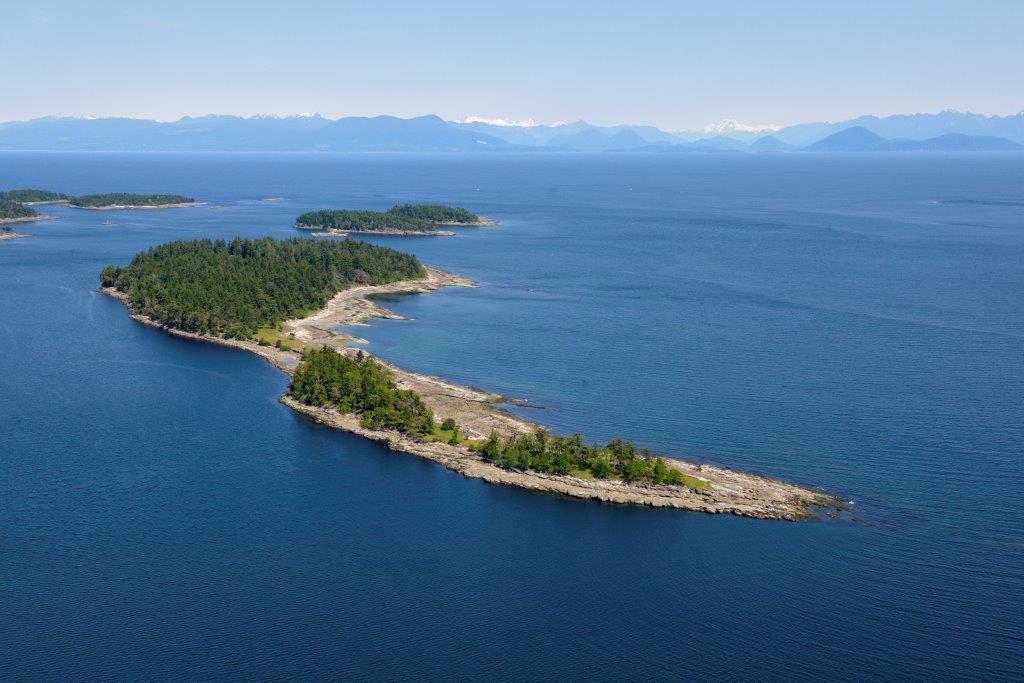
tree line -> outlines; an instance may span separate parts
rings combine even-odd
[[[479,222],[481,217],[463,208],[444,205],[430,204],[405,204],[392,207],[387,213],[414,219],[427,220],[436,223],[466,223],[470,224]]]
[[[0,219],[8,219],[27,218],[37,216],[38,212],[34,208],[25,205],[20,202],[8,199],[0,198]]]
[[[159,206],[171,204],[179,204],[194,203],[194,198],[171,194],[144,194],[122,193],[105,193],[79,196],[71,199],[70,204],[77,207],[88,208],[93,208],[109,206]]]
[[[15,189],[0,193],[0,199],[12,200],[12,201],[29,203],[34,202],[53,202],[71,200],[70,196],[65,194],[47,190],[35,189]]]
[[[362,427],[380,430],[395,430],[414,437],[423,437],[433,433],[435,424],[432,413],[415,392],[398,388],[390,371],[360,351],[353,358],[326,347],[307,347],[289,387],[289,394],[297,400],[308,405],[335,408],[343,412],[360,414]]]
[[[327,347],[307,347],[289,386],[289,395],[304,404],[335,409],[360,416],[362,426],[373,429],[391,429],[416,438],[437,440],[438,435],[454,445],[464,443],[455,419],[448,418],[437,425],[431,411],[414,391],[399,389],[392,373],[360,350],[352,358]],[[584,443],[580,434],[560,437],[539,429],[533,433],[502,438],[493,433],[485,442],[466,443],[484,459],[504,469],[621,480],[631,483],[702,486],[703,482],[688,477],[646,449],[639,449],[631,442],[614,439],[604,445]]]
[[[494,433],[478,451],[483,458],[505,469],[528,470],[563,475],[573,474],[601,479],[614,478],[633,483],[637,482],[673,485],[694,484],[698,481],[687,482],[687,477],[677,469],[668,466],[664,458],[655,456],[647,449],[637,449],[634,443],[615,438],[604,445],[586,445],[578,433],[571,436],[551,435],[542,429],[530,434],[525,434],[502,439]]]

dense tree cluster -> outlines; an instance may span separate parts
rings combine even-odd
[[[436,223],[428,220],[411,218],[386,212],[359,210],[320,210],[301,214],[296,220],[296,227],[305,228],[333,229],[347,231],[377,231],[422,232],[437,231]]]
[[[101,282],[127,294],[132,309],[165,325],[192,332],[221,335],[230,338],[251,338],[260,328],[275,327],[288,318],[323,307],[334,294],[357,284],[381,284],[425,276],[425,270],[414,256],[384,247],[349,240],[338,242],[292,239],[279,241],[269,237],[261,239],[207,240],[178,241],[157,246],[135,256],[127,267],[106,266],[101,273]]]
[[[10,219],[27,218],[37,216],[38,212],[30,206],[27,206],[18,201],[11,200],[4,198],[0,198],[0,219]]]
[[[360,351],[353,358],[339,353],[329,347],[309,347],[304,351],[302,361],[295,371],[288,393],[297,400],[308,405],[336,408],[342,412],[360,414],[363,427],[374,429],[391,429],[415,437],[422,437],[434,432],[433,414],[414,391],[398,389],[392,373],[377,362]]]
[[[426,220],[436,223],[472,224],[481,221],[480,217],[463,208],[443,205],[425,204],[406,204],[392,207],[387,213],[408,218]]]
[[[328,347],[307,347],[289,387],[289,395],[304,404],[331,408],[361,416],[361,425],[374,429],[391,429],[418,438],[442,439],[456,445],[463,442],[457,423],[451,417],[435,425],[432,412],[414,391],[398,389],[392,373],[360,350],[354,357],[339,353]],[[625,482],[699,486],[701,482],[689,478],[646,449],[637,449],[633,443],[615,439],[604,445],[586,445],[579,434],[568,437],[551,435],[542,429],[532,434],[501,438],[494,434],[485,442],[470,443],[484,459],[506,469],[621,480]]]
[[[72,199],[69,195],[64,194],[47,190],[35,189],[15,189],[0,193],[0,199],[12,200],[18,202],[51,202],[62,201]]]
[[[663,458],[654,456],[646,449],[638,450],[633,443],[615,439],[603,446],[585,444],[578,433],[570,437],[550,435],[541,429],[534,433],[502,439],[493,434],[479,452],[483,458],[505,469],[530,470],[563,475],[577,473],[603,479],[610,478],[620,479],[624,481],[674,485],[684,484],[686,479],[682,472],[668,466]]]
[[[72,206],[87,208],[94,208],[110,206],[136,206],[141,207],[193,203],[194,198],[171,194],[143,194],[121,193],[107,193],[88,195],[72,198],[70,202]]]
[[[303,228],[332,229],[346,231],[374,231],[425,232],[436,231],[438,223],[475,223],[480,221],[479,217],[463,208],[440,205],[409,204],[395,206],[385,212],[362,210],[320,210],[303,213],[296,220],[296,227]]]

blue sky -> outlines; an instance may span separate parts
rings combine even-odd
[[[433,113],[449,118],[476,116],[547,121],[584,119],[596,123],[648,123],[671,129],[693,129],[726,118],[754,124],[786,124],[814,120],[837,120],[865,113],[887,114],[958,109],[991,114],[1016,113],[1024,108],[1023,2],[1015,0],[807,2],[529,2],[359,2],[281,1],[162,2],[99,0],[68,2],[34,1],[5,6],[3,50],[9,76],[0,105],[0,121],[51,115],[133,116],[172,119],[186,114],[227,113],[246,115],[319,112],[327,116],[389,114],[405,116]]]

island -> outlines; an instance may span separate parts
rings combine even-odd
[[[396,317],[373,300],[384,294],[429,292],[447,286],[476,286],[465,278],[422,265],[415,257],[389,248],[351,240],[336,242],[237,238],[231,241],[192,240],[167,243],[137,254],[126,267],[107,266],[100,274],[102,292],[125,303],[135,320],[190,339],[229,346],[258,354],[292,376],[280,402],[320,423],[382,442],[392,448],[428,459],[471,478],[587,499],[730,514],[766,519],[801,520],[838,505],[836,499],[819,491],[748,473],[656,455],[618,438],[603,444],[586,444],[580,435],[558,436],[499,408],[502,397],[426,375],[409,372],[351,346],[352,336],[334,331],[338,326],[361,324],[374,317]]]
[[[303,213],[296,219],[295,228],[303,230],[312,230],[323,236],[343,236],[362,233],[373,234],[436,236],[453,236],[455,232],[438,230],[438,225],[461,226],[495,226],[494,221],[476,215],[463,208],[440,205],[409,204],[395,206],[387,211],[351,210],[320,210]]]
[[[14,232],[10,226],[6,224],[0,225],[0,242],[11,241],[17,239],[28,237],[28,235]]]
[[[76,208],[100,210],[127,209],[156,209],[173,208],[194,206],[196,202],[193,198],[172,194],[143,194],[121,193],[107,193],[80,196],[72,198],[69,203]]]
[[[71,200],[71,196],[61,193],[47,190],[37,189],[14,189],[0,193],[0,199],[4,199],[18,202],[28,205],[59,204],[63,204],[67,203]]]
[[[40,214],[33,208],[20,202],[4,198],[0,198],[0,224],[4,229],[4,241],[26,236],[12,232],[9,226],[12,224],[32,222],[54,218],[51,216]]]

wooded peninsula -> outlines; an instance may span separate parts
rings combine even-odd
[[[615,502],[636,503],[776,519],[806,519],[810,508],[829,504],[831,499],[818,492],[753,475],[661,457],[621,439],[588,446],[579,435],[555,436],[536,425],[497,410],[492,404],[501,398],[402,370],[347,345],[348,336],[332,330],[337,323],[355,323],[386,312],[368,298],[377,293],[426,291],[466,281],[424,266],[412,255],[358,241],[333,242],[237,238],[231,241],[193,240],[167,243],[140,253],[125,267],[106,266],[100,276],[104,292],[125,302],[137,320],[191,338],[257,352],[293,376],[282,403],[323,423],[386,442],[390,447],[428,458],[462,473],[489,481]]]

